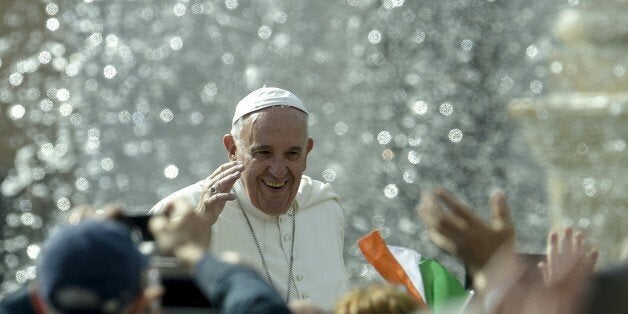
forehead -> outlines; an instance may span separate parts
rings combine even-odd
[[[264,109],[252,114],[246,121],[242,131],[242,138],[250,144],[263,145],[270,145],[276,142],[289,142],[293,145],[298,146],[303,146],[307,138],[307,119],[305,114],[297,109],[290,107],[276,106]]]

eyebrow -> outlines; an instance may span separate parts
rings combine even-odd
[[[249,151],[254,152],[252,151],[265,150],[270,150],[272,147],[268,145],[260,145],[256,146],[250,147]],[[299,146],[294,146],[290,148],[287,150],[292,150],[301,152],[302,150],[303,152],[303,148]]]

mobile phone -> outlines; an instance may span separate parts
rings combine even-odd
[[[117,219],[117,220],[131,229],[131,235],[136,242],[149,242],[154,241],[153,235],[148,228],[148,223],[152,215],[148,214],[145,212],[138,213],[136,212],[127,212]]]
[[[183,269],[178,261],[172,257],[159,256],[151,250],[149,263],[153,269],[158,271],[161,283],[165,289],[164,295],[162,296],[161,305],[167,313],[181,314],[210,313],[217,313],[209,301],[196,285],[185,269]],[[129,227],[131,231],[131,236],[140,246],[145,245],[153,246],[155,243],[147,243],[155,240],[152,234],[148,228],[149,219],[153,216],[147,211],[129,211],[124,213],[121,217],[117,218],[119,222]]]

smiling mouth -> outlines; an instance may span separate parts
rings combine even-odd
[[[286,183],[288,181],[280,181],[280,182],[265,180],[261,180],[265,183],[264,184],[272,188],[276,188],[277,189],[283,187]]]

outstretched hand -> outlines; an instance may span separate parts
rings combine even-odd
[[[538,267],[542,274],[546,285],[550,287],[559,285],[570,286],[570,281],[577,277],[586,276],[592,273],[598,257],[598,250],[592,250],[586,251],[583,242],[584,235],[580,232],[574,234],[572,228],[565,228],[563,237],[559,244],[559,237],[558,233],[554,231],[549,234],[547,248],[547,261],[538,263]]]
[[[423,196],[421,202],[417,208],[417,212],[427,227],[429,236],[436,245],[462,259],[468,266],[470,271],[474,273],[482,269],[500,247],[505,246],[512,250],[515,234],[504,192],[496,192],[491,195],[490,202],[493,218],[490,224],[485,223],[472,209],[465,205],[443,188],[439,188],[432,193]]]
[[[474,284],[479,298],[475,305],[482,309],[478,312],[489,313],[506,313],[510,314],[525,313],[553,313],[558,314],[577,313],[582,306],[583,296],[598,255],[596,250],[585,251],[583,243],[583,234],[579,232],[574,234],[571,228],[566,228],[561,240],[557,232],[551,232],[548,237],[547,256],[547,261],[538,264],[538,268],[541,272],[543,278],[538,276],[537,270],[519,256],[510,251],[499,251],[482,271],[478,273]]]
[[[233,161],[223,164],[218,168],[205,180],[205,184],[198,204],[195,210],[199,213],[207,215],[216,218],[210,223],[213,225],[224,207],[227,201],[236,199],[235,193],[231,193],[231,190],[236,181],[240,178],[241,173],[244,169],[244,165],[238,161]]]
[[[149,222],[149,229],[153,234],[160,250],[167,255],[174,255],[188,266],[192,266],[199,262],[208,249],[211,238],[211,225],[216,219],[212,213],[200,213],[194,210],[193,205],[181,198],[170,202],[163,213],[155,215]],[[177,218],[172,218],[175,211],[177,212]]]

